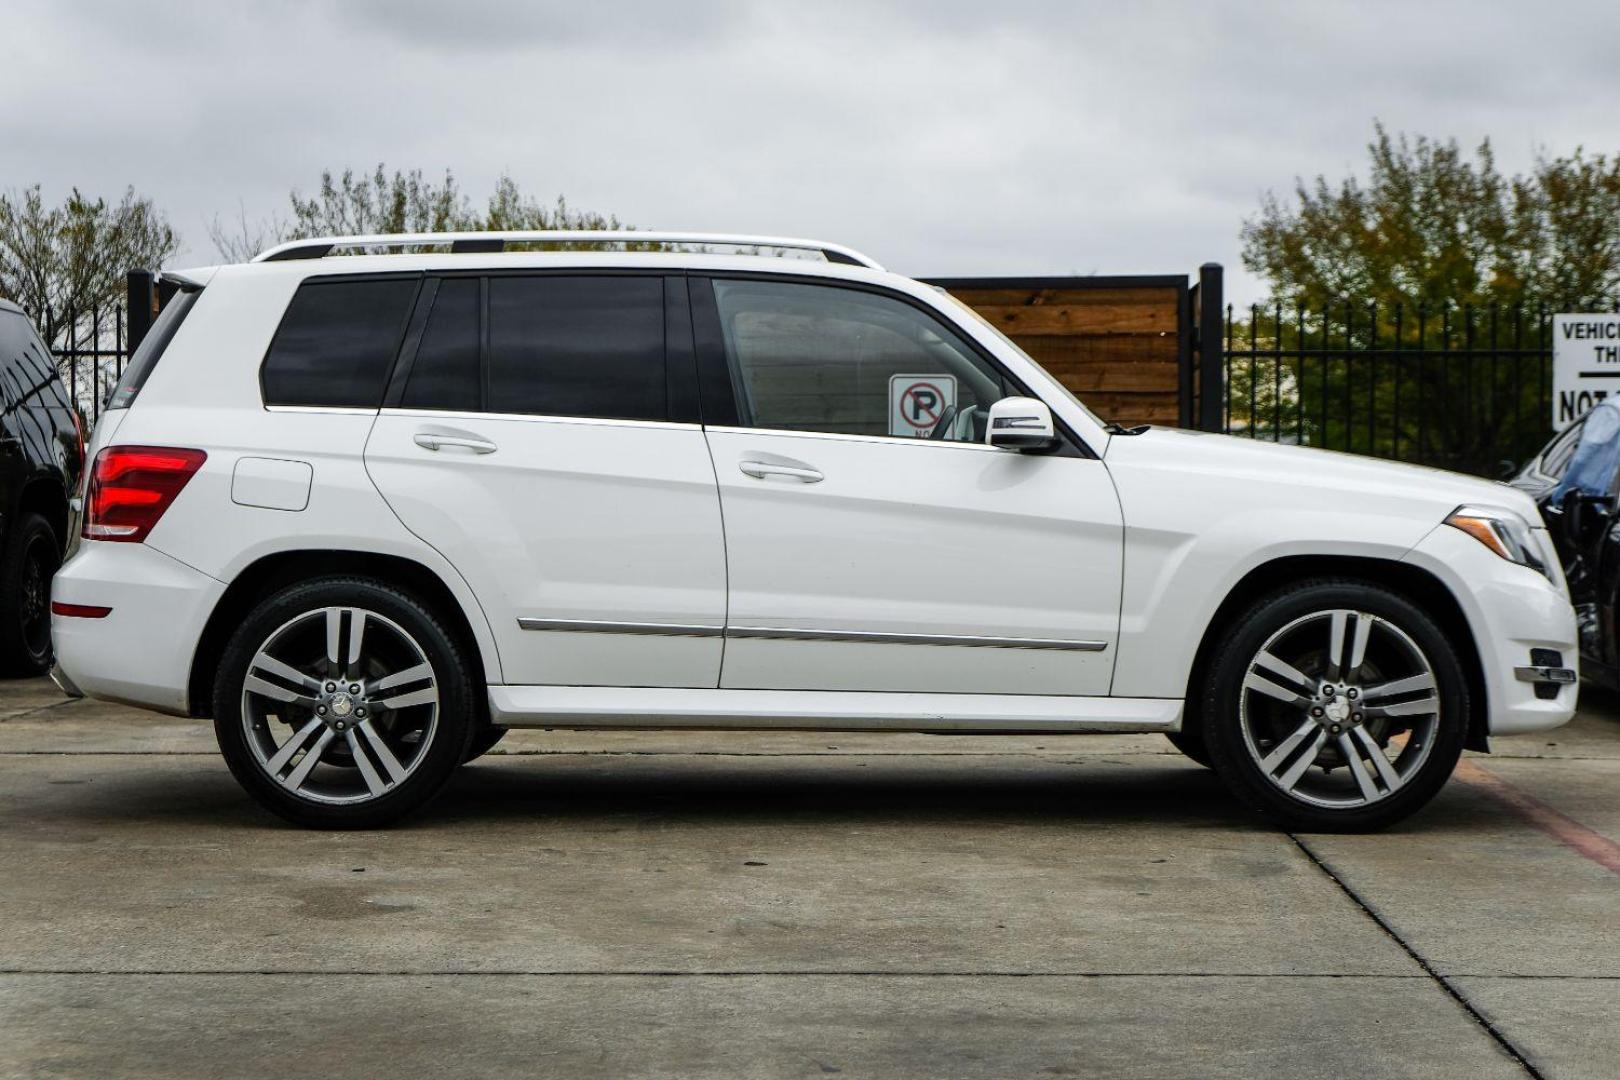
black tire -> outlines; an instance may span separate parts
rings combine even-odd
[[[249,613],[226,646],[217,673],[213,697],[216,737],[231,772],[254,799],[276,814],[301,826],[338,829],[382,827],[420,808],[437,793],[466,755],[479,713],[474,668],[438,615],[410,593],[378,580],[334,576],[291,586],[263,600]],[[350,699],[342,693],[350,676],[340,672],[334,677],[350,731],[341,736],[331,731],[340,707],[322,686],[301,690],[329,716],[318,724],[313,709],[294,703],[279,705],[245,688],[251,665],[258,680],[266,673],[254,658],[262,647],[288,633],[318,633],[323,609],[358,609],[366,613],[362,656],[376,638],[399,649],[411,646],[432,670],[411,683],[437,693],[430,720],[421,720],[426,704],[390,709],[381,686]],[[409,725],[417,726],[390,747],[397,767],[409,753],[408,773],[395,781],[379,753],[368,753],[366,763],[372,776],[364,778],[351,753],[316,766],[309,779],[327,775],[342,798],[343,785],[369,786],[373,776],[387,787],[356,793],[357,801],[335,803],[318,799],[340,797],[332,792],[293,790],[270,776],[266,744],[275,745],[275,732],[306,725],[313,730],[309,743],[327,736],[342,749],[378,734],[387,742]],[[340,654],[347,658],[347,635],[353,627],[353,615],[342,622]],[[290,656],[277,656],[299,672],[310,673]],[[373,731],[364,733],[358,718],[369,715]],[[297,754],[284,768],[303,759]]]
[[[24,512],[17,517],[15,526],[7,537],[0,563],[0,673],[9,676],[36,676],[48,671],[52,658],[50,615],[50,582],[61,562],[61,543],[44,517],[36,513]]]
[[[1165,737],[1176,749],[1193,762],[1207,768],[1213,766],[1201,732],[1188,730],[1177,732],[1166,732]]]
[[[1364,832],[1385,828],[1424,807],[1451,776],[1464,746],[1470,705],[1468,681],[1455,647],[1432,618],[1407,598],[1383,586],[1357,580],[1317,579],[1286,587],[1254,601],[1230,626],[1202,687],[1202,733],[1215,771],[1239,799],[1289,830],[1312,832]],[[1255,666],[1263,648],[1281,650],[1291,634],[1305,635],[1327,618],[1331,641],[1333,610],[1356,616],[1344,638],[1354,638],[1358,623],[1369,614],[1364,673],[1377,667],[1380,649],[1390,670],[1370,677],[1363,689],[1347,658],[1340,668],[1329,667],[1331,647],[1320,649],[1325,676],[1308,671],[1304,653],[1294,672],[1305,675],[1313,697],[1283,703],[1244,685],[1252,670],[1264,675],[1264,666]],[[1297,778],[1292,794],[1282,785],[1319,739],[1325,740],[1301,774],[1314,784],[1340,783],[1360,805],[1320,805],[1322,790],[1307,791]],[[1383,782],[1371,754],[1359,755],[1354,769],[1340,748],[1340,734],[1353,748],[1376,736],[1399,782]],[[1254,730],[1269,721],[1273,732],[1293,731],[1303,737],[1290,758],[1283,736],[1268,742],[1255,737]],[[1420,681],[1426,675],[1431,686],[1385,696],[1375,682]],[[1398,679],[1401,650],[1418,675]],[[1262,766],[1262,751],[1281,774],[1275,781]],[[1373,783],[1374,795],[1359,787],[1358,772]],[[1336,720],[1336,710],[1362,709]],[[1321,696],[1337,685],[1338,700]],[[1402,716],[1374,716],[1406,709]]]
[[[485,755],[497,745],[508,732],[509,728],[490,724],[483,724],[475,730],[463,758],[463,763],[469,763]]]

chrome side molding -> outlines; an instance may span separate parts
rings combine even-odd
[[[653,623],[641,623],[583,620],[571,620],[530,617],[521,617],[517,620],[520,627],[525,630],[561,632],[698,637],[717,637],[723,634],[724,628],[719,626]]]
[[[726,628],[725,637],[741,639],[773,639],[990,648],[1046,649],[1091,652],[1106,650],[1107,643],[1102,641],[984,636],[901,633],[842,630],[818,630],[757,626],[735,626]]]
[[[739,626],[725,627],[698,625],[551,619],[521,616],[517,622],[523,630],[699,637],[723,637],[730,639],[785,640],[991,648],[1004,648],[1099,652],[1107,650],[1107,641],[881,632],[829,629],[819,630],[763,626]]]

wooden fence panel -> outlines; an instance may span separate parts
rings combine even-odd
[[[1040,279],[938,279],[934,280],[1023,348],[1100,416],[1126,424],[1176,425],[1182,417],[1179,376],[1187,337],[1185,329],[1187,286],[1185,277],[1148,277]]]

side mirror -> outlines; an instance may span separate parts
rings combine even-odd
[[[995,402],[989,409],[986,442],[995,447],[1027,452],[1049,449],[1057,444],[1058,440],[1050,409],[1040,400],[1024,397],[1008,397]]]

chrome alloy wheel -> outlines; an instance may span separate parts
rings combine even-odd
[[[1322,808],[1343,809],[1365,806],[1390,797],[1419,772],[1434,747],[1441,705],[1434,668],[1410,636],[1389,620],[1365,612],[1333,608],[1294,619],[1270,637],[1250,662],[1240,697],[1239,716],[1245,747],[1269,781],[1291,797]]]
[[[274,630],[254,654],[244,679],[241,714],[247,741],[259,766],[278,784],[301,798],[328,804],[351,804],[381,797],[406,780],[423,760],[438,725],[439,697],[433,670],[421,645],[395,621],[358,607],[324,607],[305,612]]]

